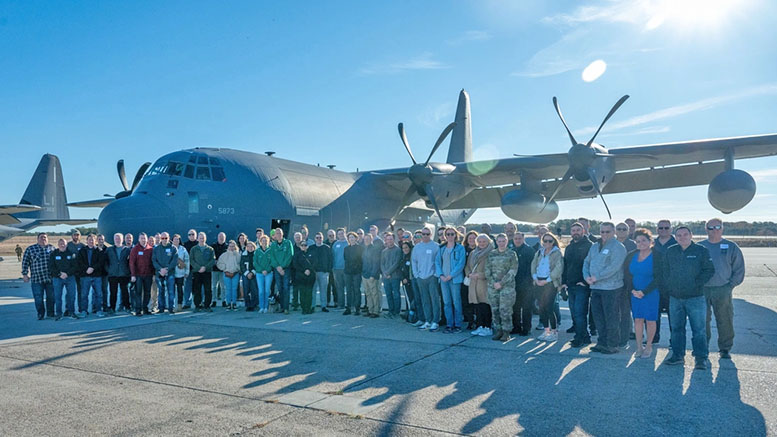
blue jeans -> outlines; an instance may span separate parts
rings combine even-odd
[[[92,299],[92,312],[94,313],[102,311],[102,284],[101,277],[92,277],[86,276],[81,278],[82,288],[79,297],[79,310],[83,312],[87,311],[90,289],[93,290]]]
[[[258,273],[256,278],[257,282],[259,305],[259,309],[267,310],[269,305],[269,298],[273,277],[273,273],[268,273],[264,276],[262,273]]]
[[[686,318],[689,320],[692,332],[692,336],[693,356],[698,360],[705,360],[708,356],[708,346],[706,336],[706,313],[707,309],[705,296],[701,296],[685,299],[670,297],[669,308],[670,315],[672,351],[674,357],[682,357],[685,355],[686,343]]]
[[[283,272],[286,274],[282,275],[276,270],[273,270],[273,273],[275,280],[277,295],[277,299],[280,299],[281,310],[288,310],[290,301],[289,290],[290,283],[289,282],[289,270],[288,268]]]
[[[575,332],[574,340],[581,342],[590,342],[590,336],[588,330],[588,321],[589,307],[590,291],[589,287],[577,285],[568,286],[569,303],[569,307],[572,315]]]
[[[186,306],[192,306],[193,294],[192,292],[193,288],[193,273],[191,273],[185,277],[184,286],[184,291],[183,302],[182,304]]]
[[[438,289],[438,278],[434,276],[430,276],[429,278],[417,278],[418,289],[420,293],[424,312],[425,322],[430,323],[438,323],[440,319],[440,307]]]
[[[395,274],[396,277],[384,278],[383,281],[384,290],[388,305],[389,313],[393,315],[397,315],[400,313],[401,305],[401,299],[400,286],[401,282],[398,274]]]
[[[223,277],[223,281],[225,288],[225,301],[229,304],[236,304],[237,300],[237,294],[238,286],[240,279],[240,275],[236,274],[231,278],[224,274]]]
[[[54,308],[54,290],[52,282],[40,283],[32,282],[31,287],[37,313],[40,318],[46,315],[47,306],[48,307]],[[53,315],[50,309],[49,316]],[[45,304],[44,301],[44,295],[45,297]]]
[[[157,275],[156,280],[158,291],[158,303],[157,307],[160,312],[164,311],[166,309],[173,310],[175,306],[175,276],[169,273],[167,276],[163,277]]]
[[[65,298],[66,304],[66,312],[72,315],[75,311],[75,298],[77,291],[76,281],[74,276],[68,276],[67,279],[62,279],[58,277],[53,278],[55,312],[56,316],[62,316],[62,294],[63,288],[66,288],[66,294]]]
[[[448,281],[440,281],[445,315],[448,328],[460,327],[462,326],[463,317],[461,298],[461,283],[455,283],[452,280]]]

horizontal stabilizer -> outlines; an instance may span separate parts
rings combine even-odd
[[[106,206],[110,203],[116,199],[109,197],[105,197],[107,198],[98,199],[83,201],[72,202],[67,204],[67,206],[83,208],[102,208]]]

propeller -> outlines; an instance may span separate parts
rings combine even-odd
[[[136,173],[135,177],[131,186],[128,185],[126,177],[124,161],[125,160],[121,159],[117,162],[117,170],[120,181],[124,190],[117,193],[114,197],[117,199],[129,196],[137,187],[145,173],[152,163],[146,162],[142,164]]]
[[[401,139],[413,163],[413,165],[407,169],[407,177],[411,181],[411,185],[403,196],[400,206],[392,218],[391,223],[394,223],[396,219],[404,210],[411,201],[415,195],[428,198],[443,225],[444,221],[439,209],[432,185],[433,178],[437,175],[444,175],[445,173],[435,170],[429,163],[431,159],[442,143],[454,128],[457,123],[453,122],[446,126],[441,133],[424,163],[418,163],[411,150],[404,127],[403,123],[398,123],[398,131]]]
[[[597,194],[601,199],[610,218],[612,218],[609,208],[602,194],[593,164],[596,159],[604,157],[615,158],[644,158],[655,159],[652,155],[629,154],[612,154],[599,146],[594,147],[594,140],[600,132],[605,124],[629,97],[625,95],[616,102],[602,121],[592,137],[584,144],[578,142],[573,135],[563,116],[558,103],[558,99],[554,96],[552,101],[555,109],[568,135],[572,145],[567,154],[569,166],[553,193],[546,201],[541,209],[541,213],[548,204],[552,202],[565,185],[574,177],[581,181],[590,180]]]

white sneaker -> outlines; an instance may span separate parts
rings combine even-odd
[[[483,337],[492,336],[493,334],[492,328],[484,327],[478,335]]]
[[[428,329],[431,325],[427,322],[426,321],[423,325],[419,326],[419,328],[420,330],[424,330]]]
[[[429,328],[430,333],[431,332],[434,332],[438,330],[439,326],[437,323],[432,323]]]
[[[483,329],[483,327],[479,327],[475,330],[471,331],[471,335],[477,336],[478,334],[479,336]]]
[[[556,332],[551,332],[547,337],[547,341],[552,342],[554,342],[558,340],[558,333]]]
[[[417,327],[421,327],[425,322],[418,320],[420,321],[415,322],[413,325],[413,326]]]
[[[549,333],[545,332],[539,336],[538,338],[537,336],[537,340],[542,341],[548,341],[549,339]]]

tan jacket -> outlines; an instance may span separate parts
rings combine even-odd
[[[216,264],[219,269],[224,272],[236,273],[240,273],[240,267],[241,253],[238,251],[230,251],[228,250],[220,256]]]
[[[470,278],[470,282],[468,296],[468,300],[470,304],[484,303],[488,303],[487,291],[488,287],[488,282],[485,276],[485,265],[488,257],[487,254],[485,256],[481,256],[477,264],[474,261],[474,257],[469,256],[464,271],[466,276],[468,276],[474,272],[478,273],[478,278]]]

